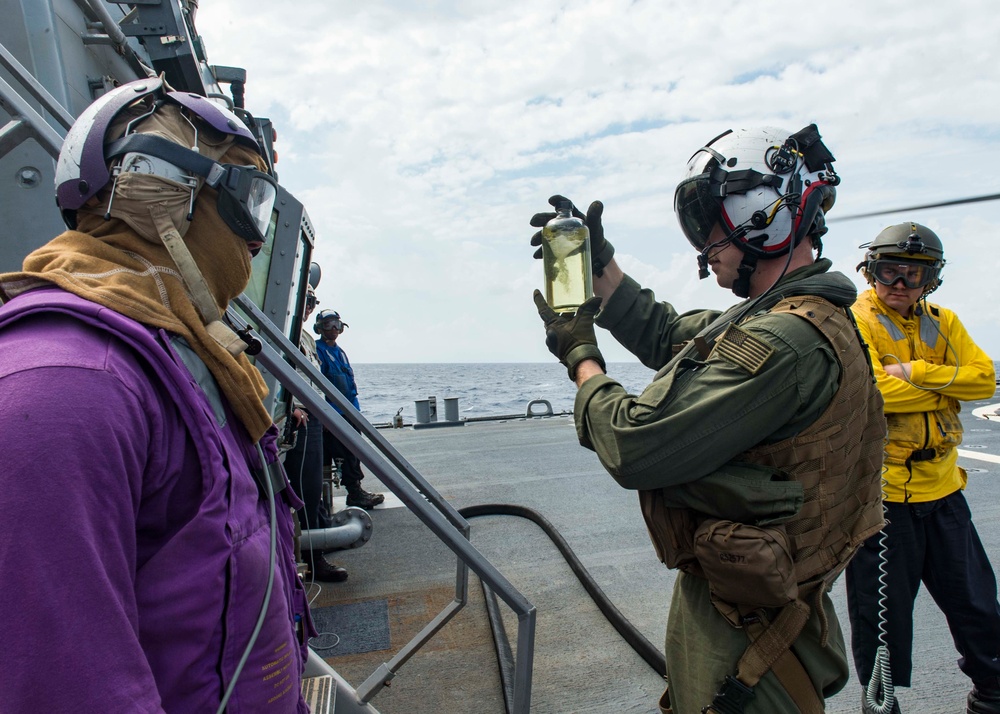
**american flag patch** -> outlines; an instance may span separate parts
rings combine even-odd
[[[756,375],[775,351],[774,347],[734,324],[730,324],[713,349],[711,357],[719,357],[744,369],[752,375]]]

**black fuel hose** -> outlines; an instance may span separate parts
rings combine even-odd
[[[662,652],[645,638],[622,614],[597,584],[565,540],[552,524],[538,512],[528,507],[512,504],[481,504],[458,509],[458,513],[467,519],[475,517],[494,515],[507,515],[525,518],[537,524],[548,536],[560,551],[578,579],[605,617],[624,639],[647,663],[660,676],[665,675],[665,658]]]

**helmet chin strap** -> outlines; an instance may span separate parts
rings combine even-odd
[[[744,298],[748,298],[750,293],[750,283],[751,277],[756,269],[758,260],[758,256],[749,252],[743,251],[741,263],[738,268],[738,276],[734,281],[731,289],[737,297]]]
[[[216,342],[235,357],[247,349],[248,343],[222,320],[222,315],[210,291],[202,273],[166,210],[158,204],[154,204],[149,207],[149,211],[161,240],[175,262],[194,304],[206,326],[207,331]]]

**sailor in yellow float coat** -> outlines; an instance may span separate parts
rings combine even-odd
[[[968,714],[1000,714],[1000,609],[994,572],[973,524],[964,494],[968,475],[957,463],[962,436],[960,401],[990,398],[995,392],[995,369],[989,356],[976,345],[955,313],[925,299],[940,283],[939,272],[945,261],[941,241],[930,229],[912,222],[885,228],[869,245],[864,261],[859,266],[872,286],[852,307],[860,331],[867,345],[884,402],[888,431],[884,471],[886,561],[883,565],[879,536],[869,539],[848,566],[846,581],[854,657],[862,688],[868,684],[876,667],[880,619],[880,576],[884,577],[886,594],[885,621],[889,672],[893,686],[909,687],[912,667],[913,601],[922,582],[945,614],[959,654],[959,667],[975,684],[968,698]]]
[[[975,344],[954,312],[933,303],[924,303],[908,319],[885,304],[872,288],[860,295],[853,308],[860,332],[869,348],[878,385],[884,400],[889,432],[886,450],[885,492],[887,501],[916,503],[940,499],[966,486],[966,473],[957,463],[957,447],[962,442],[962,426],[959,419],[960,401],[985,399],[993,395],[995,388],[994,365],[989,356]],[[908,381],[890,375],[885,368],[906,363],[910,364]],[[926,449],[934,450],[933,458],[908,462],[913,452]]]

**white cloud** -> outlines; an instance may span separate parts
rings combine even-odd
[[[1000,148],[995,122],[999,102],[1000,16],[986,0],[845,2],[819,9],[785,1],[692,3],[641,1],[470,0],[426,3],[305,0],[279,7],[261,0],[204,0],[196,18],[212,62],[248,68],[247,107],[276,121],[281,181],[305,203],[318,233],[317,259],[326,271],[319,292],[323,305],[340,309],[353,327],[344,339],[353,361],[548,361],[531,296],[542,270],[531,258],[529,219],[552,193],[565,193],[584,206],[594,199],[604,200],[607,231],[626,270],[680,310],[728,305],[736,298],[696,275],[695,256],[682,237],[672,212],[672,192],[692,151],[725,129],[767,124],[794,130],[815,121],[836,157],[843,182],[831,217],[997,192],[1000,182],[993,174]],[[825,253],[857,281],[858,246],[890,223],[914,218],[940,231],[949,260],[943,286],[933,297],[956,310],[987,352],[1000,356],[1000,316],[981,308],[997,298],[992,202],[831,224]],[[610,360],[629,359],[610,337],[599,335]]]

